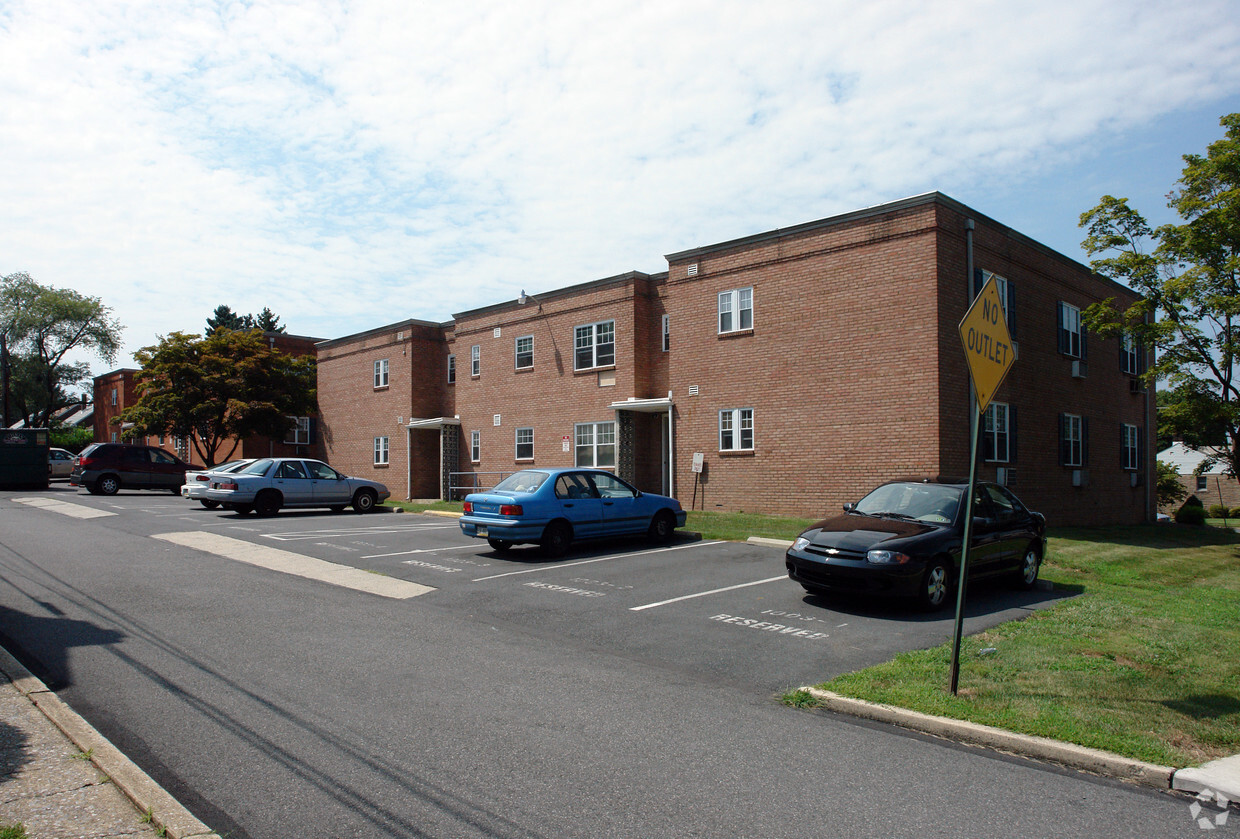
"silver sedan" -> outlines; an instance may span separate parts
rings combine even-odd
[[[188,471],[185,475],[185,482],[180,489],[180,493],[183,498],[199,501],[202,506],[208,509],[214,509],[220,506],[219,502],[208,499],[206,495],[213,474],[227,474],[235,471],[253,462],[254,458],[248,458],[228,462],[211,468],[199,471]]]
[[[255,461],[229,474],[211,476],[206,494],[207,500],[217,502],[224,508],[244,515],[253,511],[262,516],[273,516],[282,508],[302,508],[325,507],[338,512],[351,505],[358,514],[368,512],[391,495],[386,486],[375,481],[343,475],[322,461],[299,458],[264,458]]]

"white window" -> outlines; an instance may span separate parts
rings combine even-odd
[[[515,340],[515,369],[533,369],[533,355],[534,337],[532,335],[519,337]]]
[[[1197,476],[1196,481],[1196,492],[1205,492],[1208,488],[1208,478],[1205,476]]]
[[[470,454],[471,462],[476,463],[480,462],[480,431],[476,430],[470,432]]]
[[[1060,445],[1061,465],[1079,467],[1085,465],[1085,450],[1087,445],[1085,435],[1085,422],[1083,417],[1070,414],[1060,414]]]
[[[579,467],[594,467],[605,468],[614,467],[616,462],[616,441],[615,422],[601,422],[597,423],[580,423],[575,426],[576,451],[575,465]]]
[[[1081,329],[1080,310],[1076,307],[1061,301],[1059,307],[1058,352],[1074,358],[1084,358],[1084,342]]]
[[[754,449],[754,431],[753,408],[735,409],[719,411],[719,447],[721,451],[749,451]]]
[[[991,402],[984,415],[983,436],[983,460],[990,462],[1006,463],[1010,461],[1011,423],[1011,409],[1006,403]]]
[[[309,445],[310,439],[310,417],[289,417],[293,424],[286,433],[284,443],[292,445]]]
[[[1121,369],[1123,373],[1135,375],[1140,374],[1138,349],[1135,337],[1130,333],[1123,333],[1121,338],[1120,357]]]
[[[718,332],[723,333],[753,329],[753,291],[752,287],[719,292],[718,297]]]
[[[473,345],[471,348],[471,376],[476,377],[480,376],[480,345]]]
[[[534,456],[534,432],[532,427],[525,428],[517,428],[515,432],[515,458],[518,460],[532,460]]]
[[[112,407],[118,405],[118,392],[116,388],[111,389],[111,395],[110,399]]]
[[[670,347],[670,315],[664,314],[662,317],[662,352],[668,352]]]
[[[449,354],[447,362],[447,381],[451,384],[456,382],[456,368],[455,355],[453,354]]]
[[[374,465],[387,465],[389,462],[389,436],[374,437]]]
[[[1138,470],[1140,465],[1139,433],[1137,425],[1122,424],[1121,435],[1123,469],[1128,470]]]
[[[576,327],[574,331],[574,370],[581,370],[614,365],[615,361],[615,330],[614,319]]]
[[[389,383],[389,359],[383,359],[374,361],[374,388],[378,389],[388,387]]]

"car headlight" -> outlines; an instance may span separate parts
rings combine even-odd
[[[888,550],[870,550],[867,554],[867,561],[873,564],[886,565],[901,565],[910,561],[910,557],[906,554]]]
[[[795,551],[802,551],[806,549],[811,541],[803,536],[799,536],[794,542],[791,549]]]

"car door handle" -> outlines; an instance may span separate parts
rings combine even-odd
[[[615,502],[611,501],[604,501],[604,506],[613,506]]]

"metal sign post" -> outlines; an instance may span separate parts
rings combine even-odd
[[[972,426],[969,474],[960,567],[957,583],[957,601],[950,680],[952,694],[956,695],[958,690],[959,660],[972,531],[979,435],[987,407],[1014,362],[1014,354],[1004,312],[995,281],[991,275],[973,302],[960,323],[959,329],[976,395],[976,420]]]

